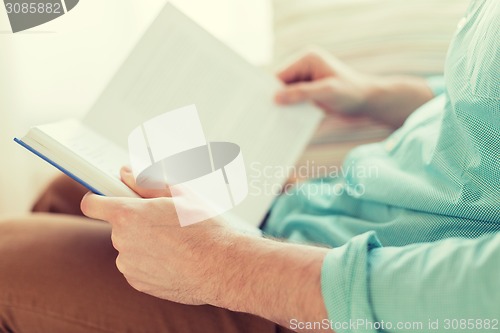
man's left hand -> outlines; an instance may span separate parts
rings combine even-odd
[[[112,225],[112,243],[119,254],[116,260],[116,264],[131,286],[138,290],[164,299],[187,304],[196,304],[213,303],[218,294],[218,268],[235,239],[236,233],[221,221],[214,219],[186,227],[180,226],[172,199],[165,197],[149,199],[115,198],[88,194],[82,199],[81,208],[85,215],[91,218],[107,221]]]

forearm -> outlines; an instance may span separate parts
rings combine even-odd
[[[284,326],[289,326],[290,320],[295,319],[302,322],[320,321],[328,318],[321,293],[321,271],[323,260],[328,250],[322,248],[283,243],[267,239],[239,236],[229,248],[225,248],[226,255],[223,266],[219,266],[219,271],[216,275],[221,287],[214,305],[237,311],[251,313],[265,318]]]
[[[432,92],[424,78],[406,76],[390,76],[386,77],[374,77],[368,95],[367,102],[366,114],[391,126],[397,128],[401,126],[409,115],[419,107],[434,97]]]

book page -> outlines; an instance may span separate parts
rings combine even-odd
[[[322,117],[321,112],[309,105],[289,107],[280,107],[274,104],[273,97],[280,84],[272,75],[252,66],[168,3],[149,28],[98,100],[84,121],[91,128],[126,149],[128,134],[143,122],[162,113],[192,104],[196,105],[208,141],[226,141],[238,144],[241,148],[247,171],[250,191],[244,202],[232,211],[242,218],[254,224],[260,223],[276,195],[277,188],[286,181],[287,174],[276,172],[272,175],[264,175],[266,169],[292,167],[308,142]]]
[[[51,124],[38,126],[30,130],[29,134],[22,140],[52,160],[106,195],[123,196],[135,196],[131,190],[121,182],[119,171],[122,166],[127,165],[129,160],[127,151],[121,147],[90,129],[76,120],[71,119]]]

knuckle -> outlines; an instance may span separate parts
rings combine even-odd
[[[133,288],[139,291],[140,291],[138,287],[138,284],[136,280],[126,277],[127,283]]]
[[[125,266],[123,262],[123,256],[119,254],[118,255],[115,261],[115,264],[118,270],[123,274],[125,274]]]
[[[114,248],[118,251],[120,251],[122,248],[122,243],[121,238],[117,236],[116,232],[112,232],[111,237],[112,244]]]
[[[303,100],[306,96],[306,89],[305,84],[297,84],[294,88],[289,91],[289,96],[290,101],[298,101]]]
[[[161,199],[145,199],[141,204],[141,212],[145,212],[146,213],[145,216],[148,216],[147,212],[153,212],[158,211],[161,207],[159,203],[157,202]]]
[[[118,223],[126,223],[126,222],[134,219],[135,218],[137,214],[134,208],[129,205],[124,204],[119,207],[119,208],[115,217]]]
[[[296,100],[302,100],[305,96],[305,91],[303,86],[300,86],[299,88],[298,86],[293,95],[293,99]]]
[[[163,210],[168,208],[171,203],[171,199],[170,199],[166,197],[160,197],[152,200],[150,200],[148,209],[149,208],[151,209],[155,209],[159,210],[159,209]]]
[[[320,52],[317,47],[311,46],[310,46],[306,49],[304,57],[305,58],[309,60],[316,60],[320,58],[321,56]]]
[[[318,56],[316,52],[314,51],[308,51],[305,57],[305,58],[309,60],[313,60],[317,59]]]
[[[329,95],[335,92],[336,89],[335,89],[334,85],[330,82],[326,83],[328,84],[323,84],[319,87],[318,92],[325,95]]]
[[[140,282],[139,280],[129,277],[126,276],[126,279],[129,285],[134,289],[140,292],[144,292],[146,291],[146,287],[145,284]]]

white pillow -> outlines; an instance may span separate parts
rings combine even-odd
[[[459,20],[466,10],[469,0],[273,0],[274,6],[275,52],[275,64],[281,63],[289,56],[310,45],[317,45],[323,47],[356,68],[370,73],[405,73],[423,75],[442,73],[446,51]]]

